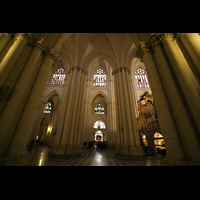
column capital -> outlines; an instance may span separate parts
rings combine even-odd
[[[43,51],[47,51],[47,45],[44,39],[45,38],[41,38],[41,40],[37,41],[37,42],[39,46],[42,50]]]
[[[156,46],[161,44],[162,42],[163,41],[168,38],[171,38],[169,39],[174,40],[175,38],[173,33],[152,33],[147,45],[152,52],[153,50]]]
[[[127,71],[130,75],[130,71],[127,67],[123,66],[121,67],[119,67],[112,72],[112,75],[114,75],[120,71],[121,72],[123,71],[121,70]]]
[[[174,39],[178,40],[179,38],[185,34],[186,33],[173,33],[174,37]]]
[[[171,33],[151,33],[151,35],[148,42],[147,43],[141,42],[140,43],[140,44],[137,51],[136,56],[136,57],[141,59],[142,62],[142,57],[148,52],[153,51],[153,50],[156,46],[161,44],[163,40],[170,38],[172,40],[176,39],[177,35],[178,37],[182,34],[180,33],[181,34]]]
[[[14,41],[18,40],[19,38],[28,42],[28,38],[29,39],[26,33],[17,33],[16,35],[15,33]]]
[[[16,33],[3,33],[6,35],[9,37],[10,37],[10,39],[14,40]]]
[[[50,49],[49,52],[53,59],[55,65],[56,62],[57,63],[60,59],[59,53],[54,49]]]
[[[141,59],[146,52],[150,51],[149,47],[148,46],[148,45],[143,42],[140,42],[140,44],[137,51],[136,56],[136,57]]]

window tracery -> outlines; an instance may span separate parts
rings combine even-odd
[[[102,120],[98,120],[94,123],[93,127],[94,129],[98,129],[99,126],[100,128],[101,129],[105,129],[106,127],[104,123],[105,122],[100,121]]]
[[[65,78],[66,78],[66,74],[65,69],[61,68],[58,68],[56,72],[54,73],[52,78],[51,85],[60,85],[64,84]]]
[[[135,72],[136,85],[138,89],[147,88],[149,88],[149,83],[147,78],[147,74],[145,70],[143,68],[139,67]]]
[[[106,86],[106,72],[102,69],[100,68],[96,70],[94,74],[93,86],[98,86],[102,87]]]
[[[51,113],[52,106],[50,102],[48,102],[45,106],[44,113]]]
[[[97,114],[104,114],[104,112],[105,110],[103,105],[102,104],[98,104],[95,106],[94,113]]]

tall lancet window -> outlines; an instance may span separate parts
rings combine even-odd
[[[149,83],[147,78],[147,74],[145,70],[144,69],[140,67],[141,68],[138,68],[135,72],[136,85],[138,89],[149,88]]]
[[[100,68],[96,70],[94,74],[93,86],[98,86],[102,87],[106,86],[106,72],[102,69]]]
[[[65,69],[61,68],[57,69],[57,70],[53,75],[51,83],[51,85],[60,85],[64,84],[65,78],[66,78],[66,74]]]

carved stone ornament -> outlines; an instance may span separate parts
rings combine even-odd
[[[151,35],[149,39],[148,43],[145,44],[144,42],[140,42],[140,44],[137,51],[136,56],[136,57],[141,59],[142,62],[142,58],[146,52],[150,51],[154,51],[153,50],[156,46],[161,44],[163,40],[170,38],[171,40],[175,40],[183,34],[184,33],[151,33]]]
[[[140,42],[140,45],[136,54],[137,59],[138,58],[142,58],[145,53],[149,51],[150,51],[150,50],[147,45],[143,42]]]
[[[42,50],[43,51],[47,51],[47,45],[43,37],[40,41],[37,41],[37,42]]]
[[[26,33],[17,33],[16,35],[15,33],[14,41],[15,41],[19,38],[25,40],[27,40],[28,43],[28,37]]]
[[[58,51],[57,53],[55,49],[51,49],[50,52],[51,56],[52,56],[54,61],[56,62],[60,60],[60,55],[59,57]]]

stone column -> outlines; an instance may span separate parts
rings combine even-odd
[[[200,122],[199,124],[200,118],[200,106],[199,101],[200,103],[200,98],[198,92],[191,79],[191,70],[180,49],[175,40],[173,40],[172,36],[169,34],[165,34],[161,40],[162,45],[163,43],[163,48],[165,52],[170,64],[171,70],[176,80],[178,88],[181,94],[183,101],[188,112],[189,117],[190,117],[193,124],[193,127],[196,133],[198,138],[200,138]]]
[[[139,134],[137,128],[137,124],[134,109],[132,104],[134,103],[131,92],[132,92],[131,89],[130,85],[131,83],[127,68],[125,67],[124,67],[117,70],[112,73],[115,75],[116,86],[115,90],[116,94],[116,98],[117,102],[116,106],[118,109],[118,122],[119,126],[118,130],[121,131],[120,138],[120,146],[117,146],[116,152],[116,156],[120,157],[124,155],[127,156],[132,159],[138,159],[142,158],[143,154],[143,152],[139,139]]]
[[[82,74],[80,70],[79,69],[77,76],[76,81],[77,79],[77,87],[75,88],[76,92],[74,95],[73,106],[73,110],[70,115],[71,115],[70,117],[72,118],[71,127],[70,131],[68,128],[70,134],[69,135],[69,141],[67,149],[66,154],[74,154],[75,148],[76,143],[78,135],[77,132],[78,132],[77,128],[80,124],[79,117],[78,115],[80,110],[81,109],[79,105],[81,105],[80,102],[81,101],[83,101],[82,94],[81,96],[82,91],[82,87],[81,87],[83,83],[84,75],[84,73],[82,77]],[[79,152],[77,148],[77,150],[80,154],[80,150],[79,148]]]
[[[200,117],[199,113],[200,111],[198,91],[197,91],[190,78],[191,71],[187,63],[176,42],[172,39],[171,35],[165,35],[162,39],[163,48],[170,65],[168,66],[166,61],[164,61],[164,55],[162,51],[161,47],[157,46],[155,49],[156,56],[159,63],[160,69],[161,74],[163,78],[170,102],[179,131],[180,135],[182,144],[184,146],[187,157],[187,160],[191,162],[198,163],[200,162],[200,150],[199,139],[200,127],[199,123]]]
[[[53,138],[51,143],[52,149],[58,150],[57,149],[58,145],[56,144],[55,143],[55,138],[57,134],[58,124],[61,119],[60,120],[60,115],[62,108],[61,110],[63,103],[62,105],[63,101],[63,95],[59,101],[58,111],[57,114],[54,127],[55,127],[53,131],[53,135],[52,138]]]
[[[110,148],[111,147],[116,148],[117,142],[117,132],[116,117],[116,109],[115,105],[116,106],[115,92],[114,81],[114,77],[113,80],[112,79],[110,83],[111,85],[110,91],[111,95],[111,109],[112,113],[111,111],[112,117],[111,115],[112,123],[112,144],[113,145],[109,146],[109,143],[108,145]]]
[[[8,42],[9,41],[12,34],[6,33],[0,33],[0,55],[1,53]]]
[[[39,106],[40,108],[37,112],[34,122],[30,136],[27,144],[29,144],[31,141],[32,140],[34,139],[35,140],[34,145],[36,145],[36,137],[38,133],[40,126],[44,110],[45,106],[45,103],[43,102],[41,102]]]
[[[62,152],[62,148],[64,148],[65,150],[66,146],[64,145],[65,146],[61,146],[61,142],[63,133],[64,122],[65,120],[66,112],[68,105],[69,96],[71,84],[72,77],[70,72],[68,72],[67,81],[67,83],[65,89],[62,105],[59,119],[58,124],[57,131],[54,144],[54,148],[52,150],[52,154],[56,154],[58,147]],[[59,155],[59,152],[58,153]]]
[[[25,165],[29,163],[28,157],[27,156],[28,152],[26,151],[26,147],[28,139],[30,135],[34,120],[37,113],[37,109],[47,81],[50,73],[53,62],[53,58],[47,52],[40,67],[39,71],[33,84],[32,88],[28,97],[26,103],[20,116],[19,120],[15,129],[8,148],[6,154],[5,161],[5,165],[22,165],[22,162],[24,162],[23,165]],[[10,159],[10,155],[12,158],[13,156],[17,159]],[[18,158],[16,157],[21,156]]]
[[[155,53],[155,57],[158,64],[159,71],[163,80],[166,92],[168,96],[169,102],[172,109],[175,121],[179,130],[180,135],[178,141],[176,141],[176,138],[171,137],[171,141],[181,142],[183,144],[185,151],[188,160],[191,160],[192,151],[194,151],[193,148],[195,148],[195,145],[189,145],[188,141],[193,141],[192,143],[197,145],[196,148],[199,148],[198,141],[197,143],[196,135],[189,117],[181,96],[179,89],[173,76],[162,49],[160,45],[157,45],[154,49]],[[190,138],[190,140],[189,140],[185,138]],[[190,131],[187,130],[189,129]]]
[[[82,107],[80,107],[82,104],[84,100],[83,98],[84,94],[85,86],[84,82],[85,78],[83,70],[79,70],[81,69],[73,67],[69,72],[69,77],[70,83],[68,83],[68,87],[67,87],[65,92],[66,98],[65,97],[62,104],[67,105],[65,109],[65,113],[62,112],[64,119],[62,123],[63,124],[59,123],[58,132],[60,142],[56,137],[56,141],[60,143],[57,145],[59,145],[57,150],[52,151],[52,153],[64,155],[67,154],[80,154],[80,129],[79,131],[81,121],[80,119],[82,115],[81,113]]]
[[[85,105],[84,100],[86,88],[86,77],[87,73],[82,70],[81,73],[82,78],[81,89],[80,87],[81,92],[79,101],[79,105],[77,106],[79,106],[77,116],[78,119],[77,122],[79,125],[80,126],[76,126],[75,133],[77,133],[77,135],[75,140],[74,142],[75,146],[74,150],[75,148],[74,154],[78,154],[81,153],[81,146],[83,143],[81,140],[81,135],[83,134],[83,130],[82,129],[84,121],[83,119],[84,115],[84,111],[83,106]]]
[[[200,86],[200,35],[197,33],[177,33],[178,37],[177,41],[178,43],[181,42],[186,50],[189,56],[189,58],[186,57],[187,61],[189,59],[192,60],[193,65],[190,65],[191,68]]]
[[[143,60],[147,71],[148,77],[151,87],[152,92],[154,99],[156,109],[160,126],[162,134],[164,138],[166,146],[166,150],[167,154],[165,157],[165,162],[162,162],[163,165],[183,165],[187,164],[186,162],[186,158],[185,151],[182,144],[180,140],[181,140],[179,132],[177,128],[177,125],[175,121],[173,113],[171,109],[168,96],[164,87],[166,85],[165,80],[166,79],[161,79],[160,73],[157,66],[153,55],[149,48],[143,43],[142,42],[138,50],[137,56]],[[162,62],[162,64],[167,64],[164,62]],[[164,66],[163,67],[165,70]]]
[[[0,149],[0,153],[3,154],[6,152],[14,131],[17,125],[22,111],[32,86],[35,77],[39,68],[40,62],[38,62],[40,57],[41,51],[37,46],[35,46],[21,75],[13,90],[13,95],[12,95],[7,103],[3,112],[0,119],[0,126],[1,130],[0,139],[1,148]]]
[[[121,110],[120,101],[119,86],[118,86],[119,84],[117,76],[117,70],[114,74],[113,72],[114,78],[115,89],[116,105],[116,115],[117,131],[117,143],[115,153],[118,154],[122,154],[123,139],[122,132],[123,128],[122,130],[122,121]]]
[[[12,68],[14,65],[16,61],[20,55],[20,54],[27,43],[28,42],[28,38],[24,33],[20,33],[16,35],[16,40],[10,48],[9,50],[3,59],[0,65],[0,87],[3,84]]]

